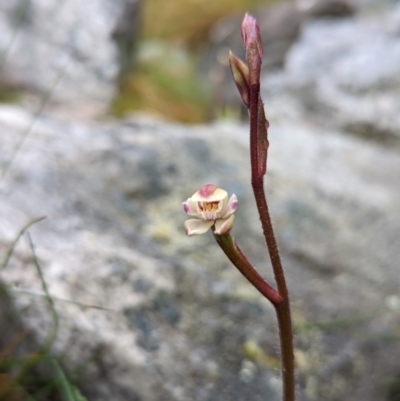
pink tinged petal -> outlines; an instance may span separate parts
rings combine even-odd
[[[194,201],[203,202],[211,202],[220,201],[228,197],[228,195],[226,191],[211,184],[207,184],[194,194],[190,199]]]
[[[183,201],[182,205],[185,212],[186,213],[188,214],[189,212],[189,204],[188,200],[184,202]]]
[[[226,234],[227,233],[232,229],[235,218],[234,214],[231,214],[230,216],[224,219],[220,219],[215,222],[215,229],[214,233],[220,235]]]
[[[192,198],[190,198],[183,202],[183,208],[185,212],[189,215],[199,217],[201,218],[201,215],[198,210],[198,202],[192,200]]]
[[[203,198],[207,198],[213,194],[217,188],[215,185],[211,184],[207,184],[201,188],[198,192],[199,195]]]
[[[214,223],[214,221],[210,221],[193,219],[188,219],[190,220],[185,221],[184,226],[186,234],[189,236],[195,235],[202,234],[208,231],[208,230]]]
[[[228,202],[227,209],[224,215],[220,217],[225,218],[226,218],[235,212],[237,208],[238,202],[237,198],[235,194],[233,194],[230,198]]]
[[[238,203],[238,200],[235,194],[234,195],[233,193],[228,202],[228,205],[229,209],[232,213],[236,211]]]

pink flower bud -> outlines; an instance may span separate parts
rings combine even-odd
[[[246,60],[249,71],[249,85],[260,85],[260,77],[262,58],[263,54],[263,50],[259,28],[255,18],[248,14],[246,14],[243,20],[241,30],[242,37],[244,45],[246,52]]]
[[[263,56],[263,49],[260,32],[258,23],[254,17],[246,13],[244,18],[242,22],[241,33],[242,39],[246,50],[250,47],[256,49],[259,57],[261,60]]]

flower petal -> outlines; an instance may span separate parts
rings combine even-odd
[[[228,197],[228,193],[226,191],[211,184],[208,184],[204,186],[194,194],[191,198],[194,201],[203,201],[210,202],[221,201]]]
[[[189,236],[195,235],[202,234],[208,231],[208,230],[214,223],[214,221],[210,220],[211,221],[204,220],[190,219],[185,221],[184,226],[186,234]]]
[[[185,202],[182,203],[184,211],[189,215],[198,217],[202,217],[201,216],[198,212],[198,202],[192,200],[192,198],[188,198]]]
[[[234,214],[231,214],[230,216],[224,219],[220,219],[215,222],[215,229],[214,233],[220,235],[226,234],[227,233],[232,229],[235,218]]]
[[[237,198],[235,194],[233,194],[230,198],[228,202],[227,207],[224,209],[226,210],[224,214],[220,217],[223,218],[223,219],[228,217],[235,212],[237,208],[238,202]]]

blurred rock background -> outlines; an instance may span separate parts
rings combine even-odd
[[[270,124],[270,150],[266,186],[291,293],[294,321],[299,400],[400,400],[400,116],[400,2],[391,0],[329,0],[269,3],[261,1],[196,1],[116,0],[88,1],[11,0],[0,4],[0,166],[0,256],[1,269],[0,400],[85,400],[148,401],[279,400],[281,387],[274,311],[229,264],[209,235],[187,239],[182,229],[185,216],[180,203],[206,183],[214,183],[239,196],[239,206],[233,234],[264,277],[273,280],[251,194],[246,119],[227,66],[228,48],[241,56],[240,23],[244,10],[251,9],[260,22],[264,46],[263,97]],[[20,229],[32,219],[44,215],[48,218],[28,229],[58,317],[57,335],[52,339],[55,322],[25,234],[7,258]]]

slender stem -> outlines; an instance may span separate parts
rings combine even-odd
[[[278,322],[281,352],[283,387],[283,401],[295,401],[295,382],[294,373],[295,371],[294,360],[293,334],[291,317],[289,296],[284,273],[270,215],[264,190],[263,173],[259,168],[259,154],[257,146],[260,146],[258,135],[260,121],[258,117],[259,105],[260,98],[259,95],[260,85],[251,85],[250,92],[250,136],[251,178],[252,186],[257,207],[262,226],[263,233],[266,241],[277,287],[279,294],[283,297],[283,302],[279,304],[274,304]]]
[[[283,300],[282,296],[272,287],[267,283],[264,279],[251,264],[243,253],[230,234],[219,235],[214,234],[215,239],[221,248],[232,263],[253,286],[274,305],[276,306],[282,302]]]
[[[263,186],[263,177],[252,183],[254,195],[256,200],[257,207],[261,222],[264,236],[266,241],[277,286],[278,291],[284,299],[289,297],[289,296],[281,260],[271,220],[267,203]]]
[[[274,304],[278,321],[281,350],[282,373],[283,381],[283,401],[295,401],[295,372],[294,355],[293,340],[292,323],[291,319],[289,299],[285,298],[281,304],[275,305]]]
[[[270,257],[275,279],[279,293],[284,301],[278,304],[274,304],[277,316],[278,322],[281,351],[283,386],[283,401],[295,401],[295,382],[294,373],[295,369],[294,362],[293,333],[290,308],[289,296],[280,256],[274,233],[263,186],[263,177],[258,180],[253,182],[253,188],[259,214]]]

